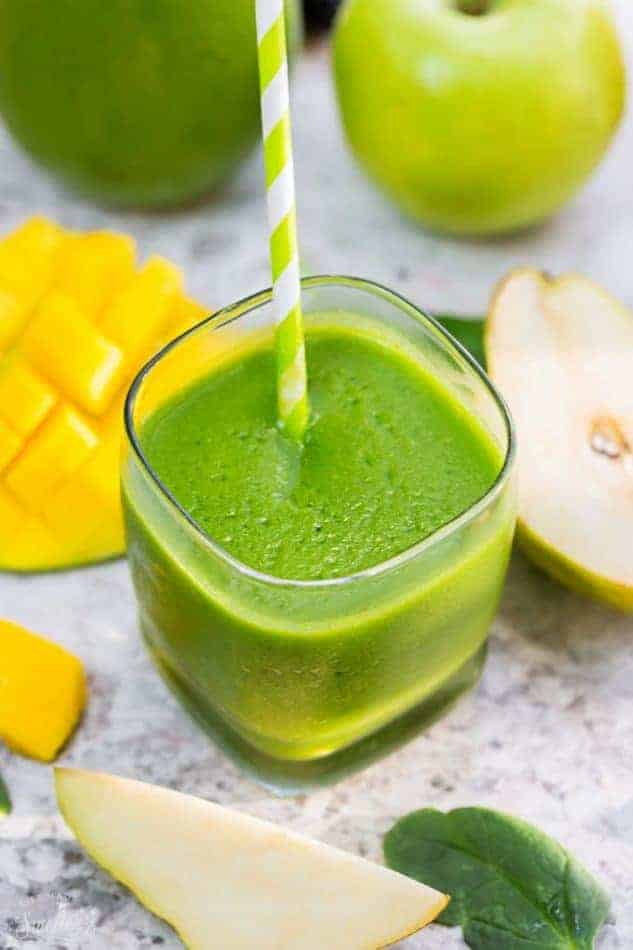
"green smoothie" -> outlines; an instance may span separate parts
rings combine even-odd
[[[369,568],[413,546],[480,500],[494,482],[502,463],[499,451],[481,427],[433,378],[409,358],[365,334],[327,326],[307,336],[307,356],[313,419],[302,450],[281,435],[276,422],[275,357],[271,345],[264,346],[194,385],[157,412],[143,427],[142,442],[148,461],[170,492],[207,534],[243,563],[276,577],[309,580],[343,576]]]
[[[502,585],[513,527],[513,511],[503,505],[472,526],[446,536],[417,557],[404,554],[476,504],[494,484],[504,463],[502,451],[484,427],[408,349],[347,316],[321,314],[309,325],[306,341],[312,420],[302,449],[287,440],[277,427],[273,342],[270,336],[241,349],[152,412],[138,431],[145,462],[190,520],[183,518],[131,462],[123,481],[130,559],[140,604],[142,628],[158,663],[205,724],[235,738],[255,755],[301,763],[337,753],[423,704],[447,702],[477,678],[488,628]]]

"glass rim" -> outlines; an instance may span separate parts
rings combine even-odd
[[[144,364],[134,378],[125,399],[124,424],[127,437],[138,462],[175,514],[185,521],[206,548],[241,575],[268,586],[312,590],[321,590],[340,587],[386,574],[401,567],[441,542],[475,519],[493,503],[503,490],[511,474],[516,456],[516,435],[514,423],[505,400],[491,379],[473,356],[432,316],[397,292],[375,281],[343,275],[317,275],[302,278],[301,285],[306,289],[321,285],[337,285],[369,291],[391,302],[420,323],[425,324],[463,358],[491,395],[502,416],[508,442],[503,464],[494,482],[481,497],[467,509],[413,545],[387,559],[360,571],[339,577],[307,580],[278,577],[256,569],[239,560],[212,538],[182,506],[154,470],[141,447],[133,417],[136,400],[143,382],[162,360],[188,338],[204,328],[217,323],[218,329],[272,301],[272,288],[257,292],[225,307],[203,319],[167,343]]]

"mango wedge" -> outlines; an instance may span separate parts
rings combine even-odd
[[[44,217],[30,219],[0,243],[0,570],[37,571],[67,567],[106,559],[124,553],[124,538],[119,496],[119,455],[122,432],[122,408],[127,388],[138,369],[159,347],[204,317],[207,311],[183,294],[181,272],[166,260],[153,256],[140,270],[135,267],[135,244],[129,237],[105,232],[77,234],[66,231]]]
[[[0,621],[0,738],[15,752],[44,761],[52,761],[70,736],[80,717],[86,701],[86,678],[81,662],[61,647],[8,621]]]

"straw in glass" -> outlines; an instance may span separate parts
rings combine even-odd
[[[278,415],[282,429],[298,442],[302,442],[309,416],[297,232],[295,189],[290,116],[287,47],[283,0],[256,0],[257,33],[265,164],[273,287],[273,301],[277,326],[276,339]]]

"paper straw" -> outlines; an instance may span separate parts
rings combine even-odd
[[[273,286],[273,302],[277,327],[276,338],[278,415],[282,428],[295,440],[302,442],[309,416],[297,232],[294,172],[289,104],[287,48],[283,0],[256,0],[256,10],[262,117]]]

